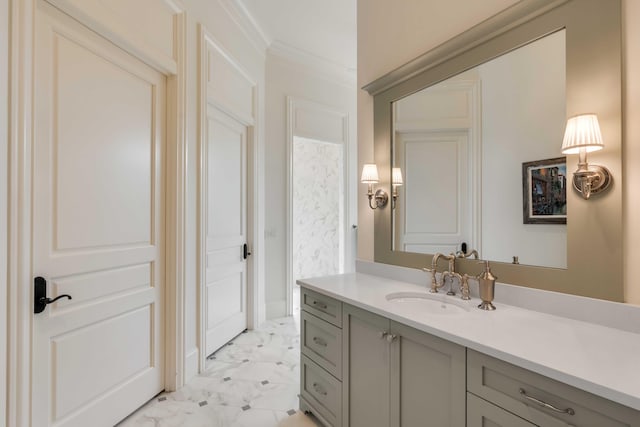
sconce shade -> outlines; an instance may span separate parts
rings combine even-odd
[[[403,180],[402,175],[401,168],[395,167],[392,170],[392,185],[398,186],[403,185]]]
[[[379,179],[377,167],[375,164],[364,164],[361,179],[361,183],[378,183]]]
[[[602,149],[604,145],[597,117],[595,114],[585,114],[568,118],[562,145],[562,154],[577,154],[582,148],[587,152],[596,151]]]

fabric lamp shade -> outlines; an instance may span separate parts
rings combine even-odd
[[[375,164],[365,164],[362,171],[361,180],[362,183],[378,183],[379,179],[377,167]]]
[[[401,168],[395,167],[392,170],[392,184],[398,186],[402,185],[403,183]]]
[[[597,117],[595,114],[585,114],[568,118],[562,145],[562,154],[575,154],[579,153],[581,149],[585,149],[586,153],[599,150],[603,148],[604,144]]]

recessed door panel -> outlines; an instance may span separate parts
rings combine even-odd
[[[50,305],[51,315],[56,315],[61,312],[84,305],[93,304],[101,299],[117,297],[121,293],[139,292],[151,286],[153,266],[149,263],[135,266],[130,266],[103,271],[50,279],[49,298],[55,298],[60,295],[66,294],[73,295],[73,299]]]
[[[233,238],[245,233],[244,209],[245,199],[244,191],[246,184],[243,174],[245,167],[246,134],[243,127],[238,127],[236,123],[228,123],[224,120],[212,118],[209,123],[210,134],[208,156],[208,198],[212,208],[208,212],[208,237],[213,238],[229,237]]]
[[[52,338],[51,365],[53,369],[53,383],[55,407],[54,412],[54,420],[65,416],[113,388],[124,383],[135,375],[151,367],[150,345],[152,337],[151,306],[146,306],[112,319],[107,319],[95,324]],[[120,343],[118,347],[113,347],[114,342]]]
[[[53,107],[55,114],[51,176],[54,183],[55,223],[55,250],[63,250],[133,244],[149,244],[151,240],[152,208],[152,184],[151,175],[155,165],[154,146],[154,84],[122,68],[118,63],[103,57],[59,33],[54,33],[53,46],[55,50],[53,80]]]

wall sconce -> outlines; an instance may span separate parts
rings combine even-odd
[[[403,185],[403,180],[402,175],[401,168],[395,166],[392,170],[392,209],[395,209],[396,205],[396,201],[398,197],[397,187]]]
[[[592,194],[596,194],[602,192],[607,189],[610,184],[612,179],[609,170],[603,166],[595,165],[589,165],[587,162],[587,153],[602,149],[604,145],[597,117],[595,114],[584,114],[569,118],[566,127],[562,147],[562,154],[579,154],[578,168],[573,175],[573,187],[580,193],[584,199],[589,199]]]
[[[369,205],[371,209],[375,209],[384,207],[388,201],[388,196],[386,192],[382,189],[378,189],[374,196],[373,189],[373,184],[378,183],[379,179],[377,168],[376,164],[365,164],[362,171],[361,182],[368,184],[368,190],[367,194],[369,201]],[[375,205],[372,205],[372,198],[375,198]]]

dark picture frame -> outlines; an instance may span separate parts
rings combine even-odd
[[[566,224],[567,216],[567,178],[566,157],[555,158],[522,163],[523,201],[523,224]]]

